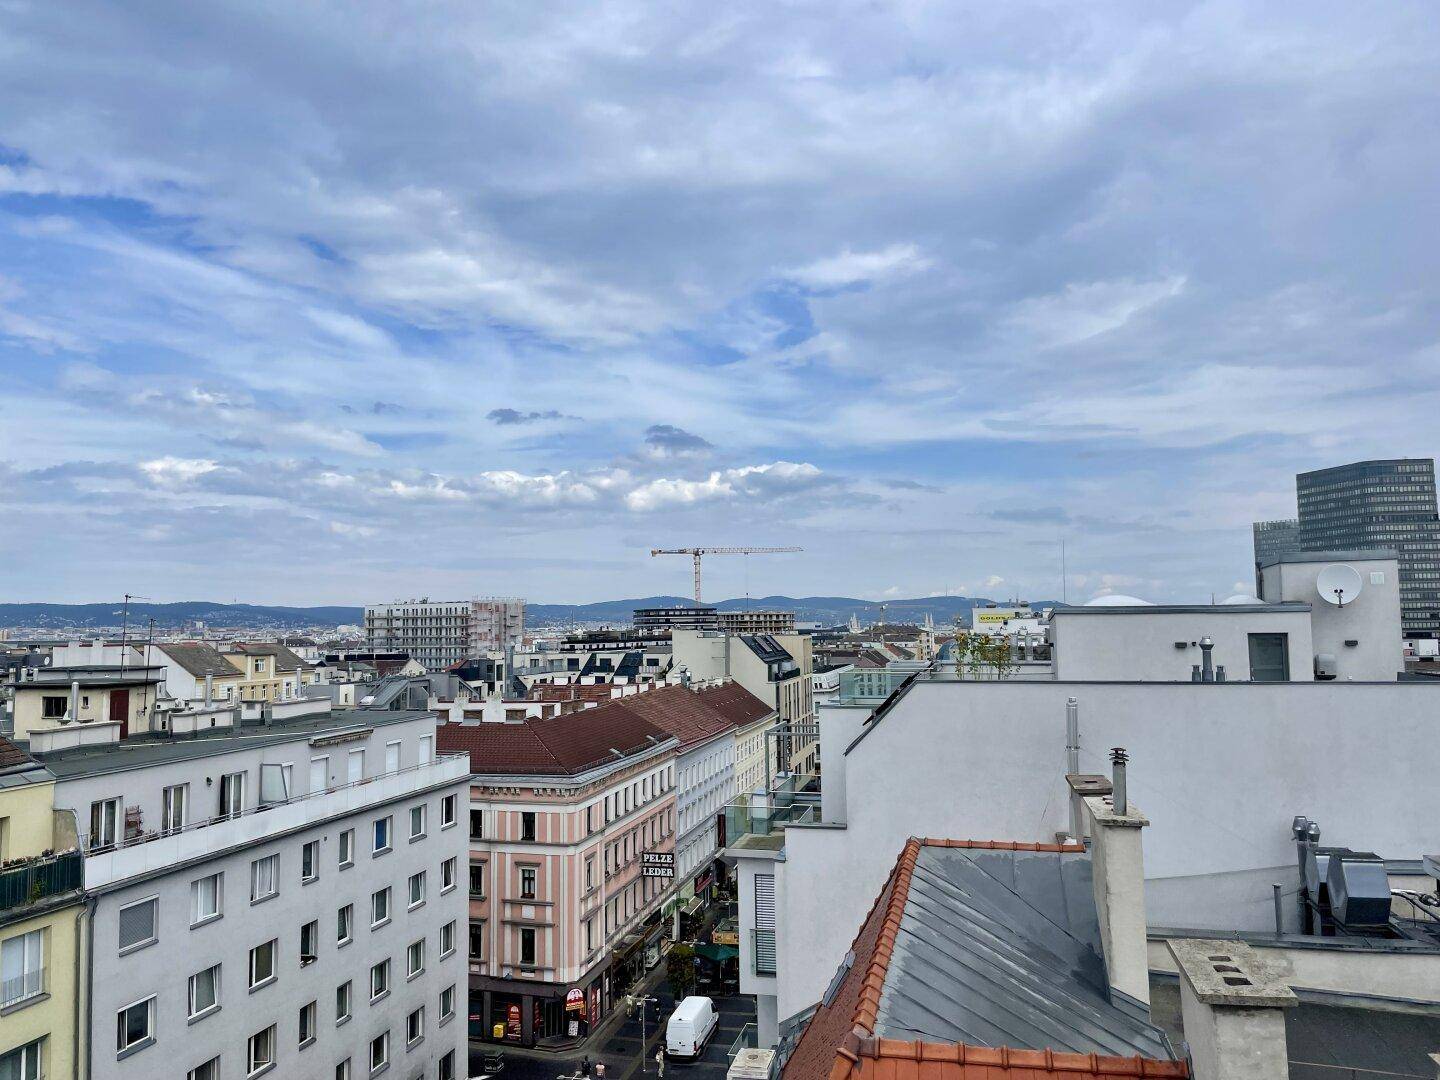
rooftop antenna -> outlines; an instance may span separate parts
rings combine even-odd
[[[1062,568],[1062,604],[1068,604],[1068,576],[1066,566],[1066,548],[1063,536],[1060,540],[1060,549]]]

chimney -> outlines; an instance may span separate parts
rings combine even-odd
[[[61,718],[61,723],[75,722],[79,721],[80,698],[79,681],[75,680],[71,682],[68,706],[65,716]]]
[[[1205,683],[1212,683],[1216,680],[1213,664],[1213,654],[1214,642],[1208,635],[1201,638],[1199,643],[1202,653],[1201,681]]]
[[[212,672],[205,675],[204,688],[204,704],[207,710],[211,707],[213,700],[213,688],[214,676]]]
[[[1257,962],[1257,954],[1244,942],[1207,939],[1172,939],[1167,943],[1180,971],[1181,1015],[1185,1041],[1192,1062],[1194,1080],[1288,1080],[1289,1070],[1283,1009],[1297,1006],[1298,1000],[1288,985]]]
[[[1082,797],[1090,829],[1093,888],[1108,979],[1112,994],[1149,1007],[1149,980],[1141,830],[1150,822],[1129,802],[1125,791],[1127,754],[1121,747],[1111,752],[1115,765],[1111,797],[1098,794]]]

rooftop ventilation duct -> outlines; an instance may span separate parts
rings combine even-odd
[[[1389,925],[1391,898],[1389,882],[1382,860],[1373,853],[1342,849],[1331,853],[1326,870],[1327,882],[1331,911],[1338,922],[1350,929],[1372,928],[1383,929]]]

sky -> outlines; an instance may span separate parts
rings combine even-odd
[[[690,591],[689,559],[649,557],[651,547],[799,544],[804,553],[708,559],[707,598],[749,594],[1069,598],[1123,592],[1156,601],[1195,601],[1250,588],[1250,521],[1294,515],[1294,472],[1367,457],[1435,455],[1440,439],[1440,29],[1433,4],[952,2],[530,3],[0,0],[0,601],[98,601],[120,596],[304,604],[503,594],[564,603]]]

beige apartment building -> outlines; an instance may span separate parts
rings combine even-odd
[[[471,762],[469,979],[471,1037],[528,1046],[553,1035],[585,1035],[606,1016],[658,951],[663,907],[674,894],[677,740],[617,702],[549,718],[442,725],[437,735],[442,752],[469,754]]]

